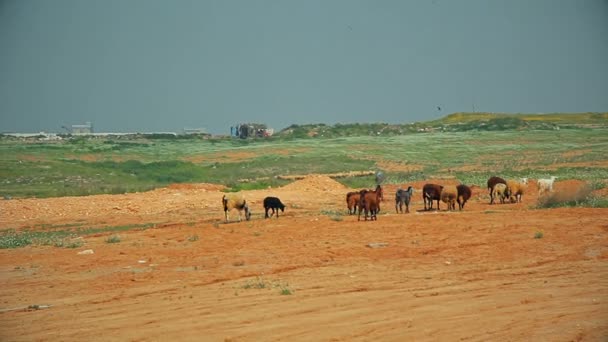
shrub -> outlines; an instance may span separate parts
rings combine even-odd
[[[109,237],[105,240],[108,243],[117,243],[121,241],[121,239],[119,235],[113,235]]]
[[[545,208],[568,207],[577,207],[592,206],[592,204],[598,202],[596,198],[590,194],[593,190],[593,188],[587,184],[586,184],[573,191],[558,191],[547,194],[539,198],[537,208]]]

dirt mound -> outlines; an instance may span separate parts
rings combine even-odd
[[[345,186],[331,178],[327,176],[319,175],[310,175],[302,179],[289,184],[282,188],[286,190],[299,191],[303,190],[306,191],[332,191],[345,190],[346,188]]]

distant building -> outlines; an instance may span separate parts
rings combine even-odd
[[[187,135],[190,134],[207,134],[206,129],[204,128],[184,128],[183,131],[183,133]]]
[[[91,122],[86,122],[86,124],[82,125],[72,125],[71,128],[71,134],[92,134],[93,132],[93,127]]]

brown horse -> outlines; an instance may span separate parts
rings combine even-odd
[[[380,210],[380,202],[382,201],[383,191],[379,184],[374,191],[366,190],[361,190],[360,193],[359,209],[358,214],[358,220],[360,220],[360,216],[362,211],[364,211],[364,218],[367,222],[368,213],[369,211],[370,220],[377,220],[377,214]]]

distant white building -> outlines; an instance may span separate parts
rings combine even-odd
[[[77,134],[75,135],[82,134],[92,134],[93,132],[93,127],[91,122],[87,122],[83,125],[77,124],[71,126],[71,134]]]

